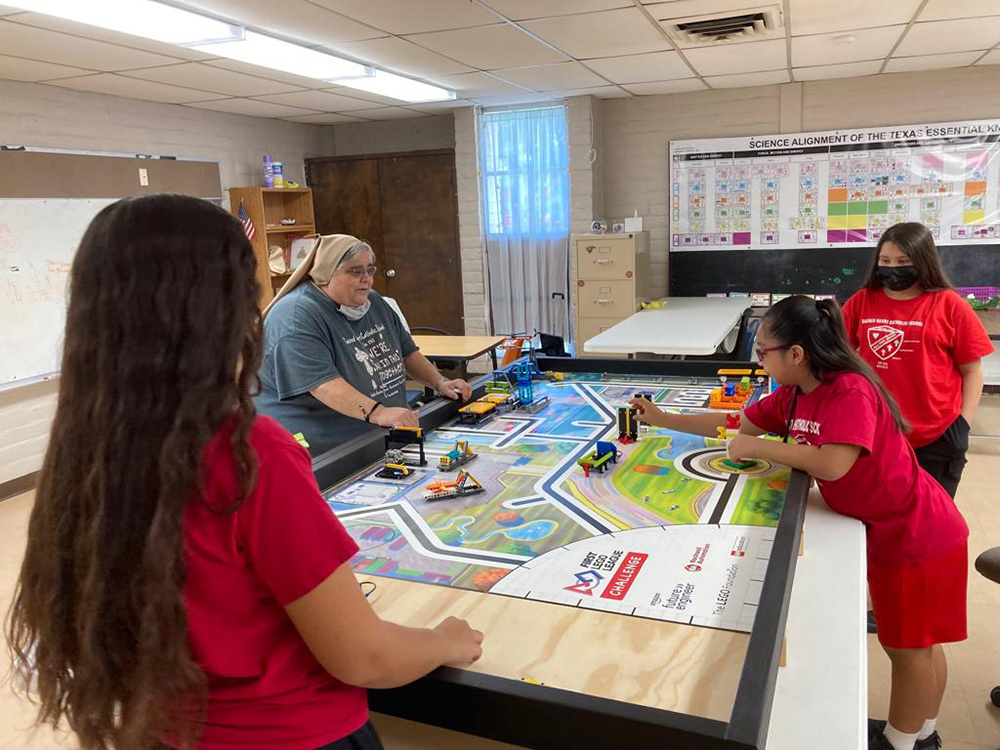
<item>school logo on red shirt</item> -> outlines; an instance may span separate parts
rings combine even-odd
[[[897,354],[902,346],[904,339],[904,331],[887,325],[869,327],[867,334],[869,347],[876,356],[883,361],[891,358]]]

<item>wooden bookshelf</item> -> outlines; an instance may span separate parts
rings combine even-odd
[[[271,301],[275,293],[288,278],[290,273],[278,274],[271,272],[269,265],[269,247],[276,244],[285,249],[289,235],[310,235],[316,233],[312,192],[311,188],[272,188],[251,187],[247,188],[229,188],[231,212],[236,216],[242,201],[255,228],[255,234],[251,241],[257,258],[257,276],[262,288],[261,305]],[[292,225],[281,225],[281,219],[294,219],[296,223]]]

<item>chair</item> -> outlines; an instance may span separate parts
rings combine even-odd
[[[1000,583],[1000,547],[995,547],[986,551],[979,555],[975,562],[976,569],[979,573],[993,582]],[[990,697],[994,706],[1000,707],[1000,686],[995,686],[991,691]]]
[[[757,318],[751,318],[748,323],[742,339],[739,346],[738,357],[739,361],[754,361],[755,355],[756,338],[761,324],[761,319]]]

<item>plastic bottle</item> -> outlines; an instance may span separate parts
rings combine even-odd
[[[274,187],[273,174],[273,166],[272,157],[269,155],[264,155],[263,159],[264,171],[264,187],[269,188]]]

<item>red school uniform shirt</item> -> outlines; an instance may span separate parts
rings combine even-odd
[[[316,661],[282,606],[308,593],[357,552],[358,548],[323,500],[313,476],[309,454],[273,419],[257,416],[249,439],[259,461],[257,485],[243,504],[233,512],[221,511],[237,498],[237,478],[230,442],[232,423],[214,435],[204,451],[203,501],[192,499],[184,517],[184,559],[187,571],[184,594],[188,617],[189,640],[193,658],[206,674],[208,691],[207,716],[198,746],[199,750],[228,750],[256,748],[271,750],[311,750],[350,734],[364,724],[368,716],[366,691],[337,681]]]
[[[911,429],[907,436],[914,448],[927,445],[942,435],[960,413],[962,401],[962,379],[958,366],[980,359],[994,350],[983,325],[969,304],[953,291],[925,292],[910,300],[893,300],[881,290],[870,290],[866,288],[853,295],[844,306],[843,311],[849,339],[865,361],[874,368],[900,406],[902,412]]]
[[[791,420],[790,440],[809,445],[846,444],[859,446],[861,451],[852,468],[840,479],[833,481],[816,480],[824,500],[836,511],[864,522],[867,530],[868,559],[880,565],[901,567],[930,558],[954,548],[968,536],[967,525],[952,500],[936,481],[919,466],[912,448],[895,424],[887,403],[878,389],[863,376],[855,373],[839,373],[826,380],[810,393],[799,393]],[[744,416],[758,427],[768,432],[785,436],[794,389],[783,385],[774,394],[748,407]]]

